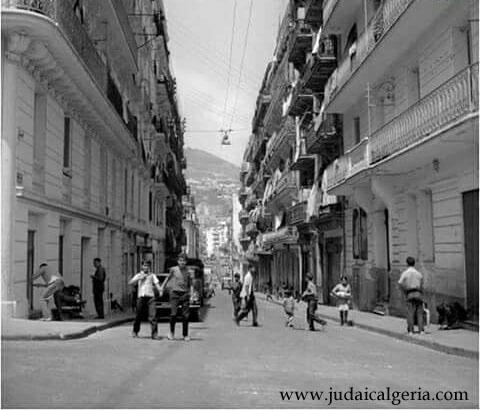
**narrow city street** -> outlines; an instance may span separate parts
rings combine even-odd
[[[113,408],[206,407],[316,407],[329,407],[329,390],[346,391],[352,386],[359,391],[400,390],[435,393],[439,391],[467,391],[469,401],[402,402],[401,407],[428,407],[433,408],[478,407],[477,361],[437,352],[398,340],[354,328],[344,328],[330,322],[325,331],[307,332],[303,330],[303,320],[297,317],[294,330],[284,327],[282,308],[275,304],[259,301],[259,328],[254,328],[245,320],[239,328],[233,323],[229,294],[219,291],[211,301],[203,321],[191,325],[191,342],[166,340],[167,322],[160,324],[161,340],[150,340],[148,323],[143,323],[139,339],[131,338],[131,324],[96,333],[88,338],[72,341],[2,342],[2,407],[62,408],[67,407]],[[279,391],[309,391],[326,392],[320,401],[311,399],[283,401]],[[391,401],[340,401],[332,403],[330,407],[393,407]]]

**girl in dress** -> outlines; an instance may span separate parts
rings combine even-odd
[[[341,278],[341,282],[336,285],[331,292],[332,296],[337,297],[337,305],[339,309],[340,313],[340,317],[341,325],[348,324],[349,301],[351,297],[351,288],[347,278],[348,277],[344,276]]]

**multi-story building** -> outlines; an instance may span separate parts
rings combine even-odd
[[[130,290],[127,285],[128,277],[137,270],[142,258],[151,258],[156,270],[162,270],[167,251],[178,252],[181,246],[169,247],[168,223],[174,223],[177,237],[181,238],[181,221],[165,218],[172,209],[180,208],[184,185],[183,174],[183,130],[175,99],[174,81],[169,70],[165,15],[162,1],[105,1],[99,2],[4,0],[2,5],[2,301],[9,312],[21,316],[33,315],[39,307],[40,290],[33,287],[31,278],[37,266],[44,261],[64,276],[66,284],[80,286],[89,311],[93,306],[90,281],[93,257],[101,257],[107,272],[106,290],[125,302]]]
[[[200,255],[200,244],[199,223],[196,215],[195,206],[195,201],[193,196],[190,192],[190,188],[187,188],[187,194],[183,196],[182,202],[184,215],[183,218],[184,240],[183,250],[189,258],[197,259]]]
[[[396,283],[408,255],[416,257],[418,267],[425,275],[426,300],[431,307],[443,302],[457,301],[474,312],[478,311],[478,254],[472,250],[478,248],[478,26],[478,2],[468,0],[439,2],[427,0],[358,0],[295,1],[291,0],[279,32],[274,61],[269,64],[259,95],[252,128],[253,134],[245,153],[240,199],[245,206],[239,218],[246,225],[241,240],[247,255],[259,263],[260,285],[285,283],[299,292],[306,271],[313,273],[324,303],[330,303],[329,292],[341,275],[346,274],[352,281],[355,307],[368,310],[380,306],[394,314],[404,314],[402,297]],[[264,226],[267,215],[272,221],[271,232]]]
[[[343,153],[326,171],[328,192],[346,197],[345,227],[346,271],[351,278],[357,307],[369,310],[377,304],[384,304],[394,313],[403,313],[402,297],[396,283],[408,256],[416,257],[418,268],[425,275],[425,294],[427,303],[433,307],[440,303],[457,301],[474,312],[478,312],[478,27],[478,1],[438,1],[390,0],[361,2],[327,1],[323,10],[324,33],[337,39],[339,63],[325,90],[323,113],[343,115]]]

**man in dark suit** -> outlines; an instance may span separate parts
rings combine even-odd
[[[104,284],[106,277],[105,269],[101,264],[101,259],[97,257],[93,260],[93,264],[95,268],[95,273],[91,276],[92,280],[93,294],[94,298],[94,302],[97,313],[97,319],[104,319],[103,294],[105,289]]]

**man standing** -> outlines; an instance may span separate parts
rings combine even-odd
[[[240,310],[241,303],[241,299],[240,295],[242,288],[242,284],[240,281],[240,275],[239,273],[235,273],[234,278],[234,280],[231,287],[232,293],[232,300],[234,313],[233,314],[234,318],[236,318]]]
[[[414,268],[415,264],[415,259],[409,256],[406,260],[408,268],[402,273],[398,282],[406,297],[407,307],[407,330],[409,335],[413,334],[415,318],[416,318],[420,334],[424,334],[423,323],[423,277],[421,273]]]
[[[313,281],[313,275],[307,272],[306,277],[307,281],[306,290],[302,293],[302,298],[307,304],[307,310],[306,317],[310,332],[311,331],[315,331],[314,322],[317,322],[323,326],[327,323],[325,321],[317,317],[316,312],[318,305],[318,300],[316,284]]]
[[[104,289],[104,284],[106,277],[105,269],[101,264],[101,259],[97,257],[93,260],[93,264],[95,268],[95,271],[93,275],[91,275],[92,281],[93,292],[95,308],[97,313],[96,319],[103,319],[104,317],[103,297]]]
[[[62,320],[61,302],[62,296],[62,291],[64,287],[64,281],[60,274],[50,274],[49,272],[47,263],[40,264],[38,272],[32,277],[32,282],[36,280],[38,277],[42,277],[45,283],[43,284],[38,283],[32,285],[38,287],[45,287],[47,288],[43,295],[41,300],[42,304],[42,310],[43,316],[41,320],[48,321],[53,320],[52,309],[52,301],[53,301],[57,310],[58,320]]]
[[[138,333],[140,329],[142,316],[145,309],[148,307],[148,316],[151,326],[151,338],[156,340],[158,331],[157,327],[156,306],[156,300],[154,290],[154,286],[161,295],[162,290],[157,277],[154,273],[150,271],[151,265],[151,261],[145,261],[142,265],[142,270],[133,277],[128,283],[132,285],[138,284],[138,290],[136,311],[136,315],[133,326],[132,337],[138,337]]]
[[[187,266],[187,257],[185,253],[179,253],[177,261],[179,266],[172,267],[167,278],[163,283],[161,287],[160,295],[162,295],[167,283],[171,282],[169,289],[169,299],[171,307],[170,320],[170,330],[167,336],[169,340],[173,340],[175,332],[176,318],[179,306],[182,306],[183,326],[183,337],[185,341],[191,340],[188,334],[189,318],[189,307],[192,284],[192,280],[190,272]]]
[[[244,278],[242,289],[240,293],[240,297],[242,301],[242,308],[240,312],[235,319],[236,324],[239,325],[241,320],[246,317],[251,309],[252,313],[252,326],[258,326],[257,319],[257,314],[258,310],[253,289],[253,277],[256,273],[256,269],[254,265],[249,265],[248,271]]]

